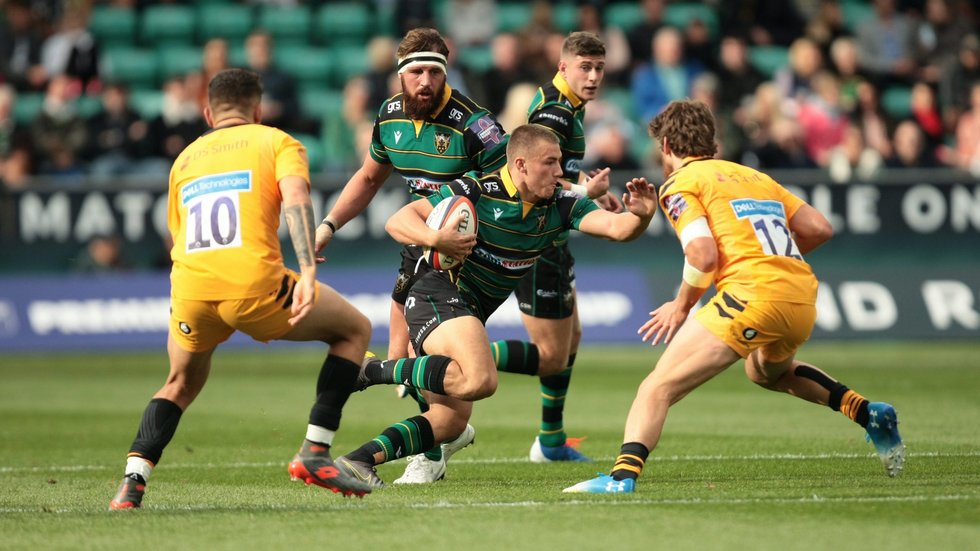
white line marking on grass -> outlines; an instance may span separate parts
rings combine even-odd
[[[464,509],[477,507],[493,509],[567,506],[566,507],[609,505],[613,506],[718,505],[813,504],[867,503],[898,503],[972,501],[980,501],[980,495],[939,495],[826,497],[815,495],[797,498],[782,498],[658,499],[634,498],[625,494],[615,494],[615,497],[597,496],[593,499],[572,499],[556,501],[476,502],[467,501],[453,502],[442,500],[429,503],[378,503],[379,497],[369,497],[371,510],[398,510]],[[334,505],[306,507],[301,505],[263,504],[227,506],[207,505],[150,505],[143,509],[149,512],[216,512],[306,511],[310,512],[356,510],[361,508],[357,500],[339,502]],[[38,508],[9,507],[0,509],[0,514],[49,513],[59,514],[80,513],[92,513],[92,508]]]
[[[812,460],[841,459],[864,459],[876,457],[875,452],[861,453],[840,453],[834,452],[817,454],[762,454],[740,455],[686,455],[656,456],[649,458],[646,462],[707,461],[719,461]],[[124,463],[120,461],[117,465],[63,465],[27,467],[0,466],[0,474],[8,474],[42,472],[74,472],[119,469]],[[289,461],[214,463],[166,463],[163,469],[221,469],[285,467]],[[516,457],[484,458],[461,458],[453,460],[453,464],[482,465],[493,464],[511,464],[530,463],[526,456]],[[906,457],[926,458],[980,457],[980,451],[960,452],[929,452],[906,453]],[[595,457],[594,462],[611,461],[615,460],[614,456]]]

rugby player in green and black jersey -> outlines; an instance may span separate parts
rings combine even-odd
[[[514,130],[507,147],[507,166],[498,174],[477,179],[465,177],[441,187],[436,193],[408,204],[390,218],[385,228],[399,242],[430,246],[449,256],[466,259],[462,266],[452,271],[428,271],[410,288],[404,308],[415,358],[367,361],[358,379],[362,387],[378,384],[404,384],[443,396],[442,407],[434,407],[420,415],[391,425],[375,438],[335,462],[353,476],[376,487],[384,485],[374,468],[381,463],[422,452],[465,431],[474,401],[491,396],[497,388],[497,371],[484,325],[488,317],[503,303],[544,250],[551,247],[557,237],[570,229],[616,241],[628,241],[641,236],[657,209],[656,189],[641,177],[629,181],[623,201],[628,211],[617,214],[600,209],[593,201],[557,185],[562,172],[560,143],[551,131],[530,123]],[[436,231],[424,223],[436,203],[452,195],[465,195],[475,206],[479,222],[476,236],[459,234],[452,221]]]
[[[573,258],[568,245],[568,231],[557,236],[552,247],[546,248],[515,291],[524,324],[531,342],[515,341],[492,342],[492,350],[499,370],[538,376],[540,381],[542,416],[538,435],[533,442],[529,456],[532,462],[569,461],[589,461],[576,449],[579,439],[568,439],[563,424],[564,404],[582,331],[577,307]],[[605,61],[605,46],[597,35],[587,32],[573,32],[564,40],[556,76],[549,83],[539,88],[528,109],[528,122],[548,129],[559,139],[563,178],[571,183],[570,189],[582,195],[587,195],[587,177],[581,166],[585,151],[585,105],[596,96],[603,80]],[[621,207],[613,194],[606,192],[599,203],[615,212]],[[595,177],[609,174],[607,168]]]

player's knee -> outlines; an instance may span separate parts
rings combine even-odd
[[[748,379],[754,383],[766,389],[771,389],[782,374],[775,374],[765,369],[763,363],[754,356],[749,356],[745,362],[745,373]]]
[[[560,373],[566,369],[568,362],[568,351],[564,347],[552,348],[539,346],[539,357],[538,376],[548,376]]]
[[[366,348],[370,342],[372,331],[370,320],[364,315],[358,311],[353,321],[352,319],[353,332],[352,340],[356,341],[358,345],[362,345]]]

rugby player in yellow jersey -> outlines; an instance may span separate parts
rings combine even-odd
[[[352,390],[372,332],[368,319],[331,288],[317,281],[314,242],[315,225],[309,190],[308,160],[304,146],[283,131],[260,124],[262,86],[258,75],[249,71],[234,69],[219,72],[209,83],[208,104],[203,113],[211,129],[187,147],[176,159],[169,176],[168,227],[172,236],[171,311],[168,344],[170,371],[165,383],[146,408],[130,451],[122,483],[110,509],[140,508],[148,478],[174,434],[181,416],[206,384],[214,349],[238,330],[262,342],[278,339],[296,341],[323,341],[331,346],[318,377],[315,403],[311,411],[304,443],[288,469],[293,477],[349,495],[369,493],[371,488],[337,470],[328,452],[345,403]],[[284,214],[301,273],[285,268],[278,235],[281,208]]]
[[[651,312],[651,319],[639,329],[644,341],[669,343],[654,369],[641,384],[627,418],[623,446],[610,475],[605,475],[565,488],[566,492],[613,493],[632,492],[649,453],[658,443],[669,407],[743,357],[748,378],[765,389],[784,392],[838,411],[864,427],[890,477],[902,471],[905,447],[900,437],[894,407],[882,402],[870,402],[817,368],[795,359],[798,347],[809,338],[816,316],[817,280],[802,257],[832,237],[832,227],[823,215],[761,172],[731,162],[713,159],[716,152],[714,118],[704,102],[674,101],[648,125],[651,136],[661,145],[665,178],[659,196],[660,205],[679,236],[685,255],[683,278],[677,297]],[[688,313],[714,282],[718,293],[688,321]]]

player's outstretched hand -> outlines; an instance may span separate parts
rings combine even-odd
[[[440,253],[461,260],[465,259],[472,251],[476,243],[476,235],[460,233],[457,228],[462,220],[462,213],[456,212],[445,224],[442,228],[437,231],[436,242],[434,246]]]
[[[623,203],[629,211],[635,215],[645,218],[651,218],[656,213],[657,207],[657,195],[656,188],[642,177],[632,179],[626,184],[627,192],[623,196]]]
[[[650,313],[651,319],[642,325],[637,332],[641,337],[643,343],[651,339],[651,347],[661,342],[667,345],[688,317],[689,311],[681,302],[675,300],[666,303]]]
[[[316,285],[315,272],[306,272],[301,276],[294,289],[291,310],[292,315],[288,321],[292,326],[297,325],[312,309],[315,297],[315,287]]]
[[[317,228],[315,234],[315,246],[314,251],[316,254],[316,263],[322,263],[325,261],[325,257],[318,254],[325,248],[332,238],[334,233],[328,225],[321,223]]]
[[[610,184],[609,177],[611,170],[608,166],[600,170],[594,170],[590,172],[590,177],[584,184],[586,188],[589,198],[600,198],[608,192]]]

